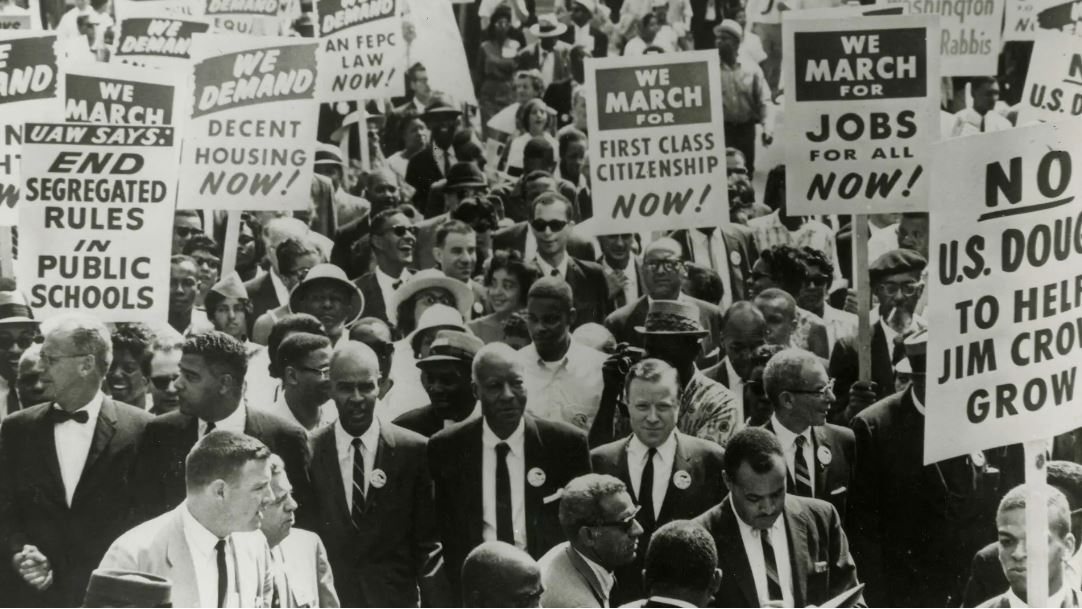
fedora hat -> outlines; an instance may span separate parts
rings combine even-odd
[[[453,106],[443,95],[435,95],[426,106],[421,116],[422,119],[437,118],[460,115],[461,111]]]
[[[702,325],[700,319],[700,312],[697,306],[689,302],[670,300],[654,300],[650,305],[643,325],[634,327],[637,333],[644,334],[703,336],[708,333]]]
[[[429,355],[417,362],[418,367],[438,362],[452,362],[471,363],[476,355],[484,345],[482,341],[471,333],[454,330],[444,329],[437,332],[436,336],[429,349]]]
[[[434,304],[423,312],[418,321],[417,327],[407,336],[406,340],[415,354],[418,350],[418,341],[424,332],[430,330],[452,330],[466,332],[464,318],[459,311],[454,308],[440,304]]]
[[[556,20],[555,16],[546,15],[538,18],[538,22],[529,27],[529,31],[532,35],[538,38],[549,38],[558,37],[564,34],[567,30],[567,25]]]
[[[455,298],[458,310],[463,320],[469,317],[474,298],[473,293],[469,286],[462,282],[446,276],[443,272],[437,269],[425,269],[414,274],[408,279],[395,291],[389,304],[391,310],[396,311],[401,304],[421,291],[431,288],[441,288],[450,291]],[[417,320],[419,325],[421,320]]]
[[[358,287],[348,280],[344,271],[335,264],[323,263],[312,267],[304,279],[290,292],[289,305],[290,312],[298,312],[299,305],[308,291],[315,285],[322,283],[327,283],[339,286],[350,295],[350,311],[347,315],[345,325],[348,326],[359,317],[364,307],[364,298]]]
[[[134,571],[107,569],[96,569],[91,574],[84,598],[83,607],[172,607],[171,591],[172,585],[170,580],[153,574]]]
[[[483,188],[488,186],[488,181],[484,174],[474,162],[466,161],[460,161],[451,166],[447,174],[445,189],[449,189],[469,187]]]
[[[0,325],[8,324],[29,323],[38,323],[33,318],[32,311],[22,293],[16,290],[9,291],[0,291]]]

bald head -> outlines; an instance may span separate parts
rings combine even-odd
[[[380,369],[378,357],[370,347],[357,341],[350,340],[335,348],[332,356],[330,366],[331,395],[339,414],[339,421],[346,432],[355,437],[363,435],[371,425],[380,392]]]
[[[525,552],[507,543],[491,540],[478,546],[468,554],[462,568],[462,583],[464,606],[471,607],[538,607],[542,590],[540,570],[536,562]]]
[[[763,313],[752,303],[745,301],[739,301],[732,304],[723,317],[722,330],[722,348],[737,374],[744,380],[748,380],[754,363],[753,351],[766,343],[767,327]]]
[[[335,348],[331,360],[331,377],[335,377],[335,369],[357,368],[373,370],[378,375],[379,367],[378,358],[375,352],[367,345],[358,341],[350,340]]]
[[[661,238],[647,246],[643,256],[643,281],[648,295],[654,299],[667,300],[673,300],[678,299],[687,273],[682,260],[683,254],[679,243],[670,238]]]

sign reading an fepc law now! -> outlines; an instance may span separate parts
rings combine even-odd
[[[724,157],[724,139],[718,55],[710,50],[680,53],[586,60],[587,118],[589,129],[593,203],[599,231],[606,233],[652,231],[726,224],[729,218]]]

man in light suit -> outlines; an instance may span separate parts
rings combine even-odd
[[[765,427],[777,436],[784,450],[787,464],[787,484],[790,494],[821,499],[833,503],[844,523],[855,450],[855,439],[853,430],[827,423],[826,417],[834,400],[833,385],[820,358],[802,349],[787,349],[774,355],[766,365],[763,375],[765,390],[774,407],[773,415]]]
[[[270,460],[271,466],[271,487],[274,498],[264,511],[260,527],[271,549],[272,571],[274,582],[272,607],[340,607],[339,601],[334,585],[334,579],[325,547],[319,537],[313,532],[293,527],[294,513],[297,507],[283,461],[276,455],[272,455]]]
[[[43,365],[42,383],[55,399],[8,415],[0,426],[0,577],[0,606],[80,606],[91,572],[113,539],[134,524],[131,514],[134,500],[127,472],[135,459],[137,442],[151,416],[141,409],[103,396],[100,386],[113,358],[109,332],[99,321],[77,315],[46,321],[40,357]]]
[[[185,466],[186,498],[181,505],[128,531],[115,540],[98,568],[145,572],[167,578],[173,583],[172,603],[178,607],[270,606],[274,597],[270,550],[259,528],[263,512],[273,499],[271,485],[270,450],[253,437],[227,431],[214,431],[202,438],[187,455]]]
[[[858,585],[856,567],[849,553],[848,543],[837,512],[832,505],[824,501],[786,494],[786,461],[781,445],[773,434],[761,428],[749,427],[732,436],[726,448],[724,478],[731,493],[721,503],[694,520],[713,535],[717,547],[730,549],[720,554],[721,568],[725,576],[711,606],[732,607],[761,607],[769,604],[800,607],[818,605]],[[863,606],[863,599],[859,595],[851,602]]]
[[[544,607],[609,607],[611,591],[615,582],[614,569],[634,562],[639,539],[643,534],[643,529],[636,518],[640,508],[635,505],[624,483],[612,476],[600,474],[588,474],[574,479],[564,488],[559,511],[560,523],[568,540],[548,551],[539,561],[544,589],[541,600]]]

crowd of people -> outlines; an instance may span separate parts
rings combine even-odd
[[[79,313],[38,320],[16,281],[0,277],[0,563],[0,606],[380,607],[765,606],[1027,607],[1024,465],[1019,445],[923,465],[929,219],[920,213],[870,215],[866,236],[850,216],[795,216],[786,212],[785,169],[773,147],[774,126],[783,116],[781,12],[837,5],[837,0],[569,0],[545,8],[532,0],[482,0],[456,6],[477,104],[455,99],[428,84],[439,65],[410,65],[403,99],[323,106],[310,204],[304,212],[250,211],[230,225],[222,212],[177,210],[173,226],[168,317],[157,323],[104,324]],[[676,52],[715,48],[720,59],[729,206],[713,225],[673,231],[614,233],[593,213],[583,64],[590,58]],[[1047,469],[1050,605],[1076,608],[1082,601],[1082,430],[1054,438]],[[1008,42],[1000,75],[944,83],[942,135],[949,138],[1011,127],[1029,48]],[[114,35],[109,0],[78,0],[54,25],[65,36],[86,36],[98,59],[107,59]],[[311,4],[301,1],[292,33],[311,35]],[[868,274],[855,276],[856,244],[867,241]],[[872,310],[858,306],[857,286],[870,286]],[[236,252],[222,252],[228,230],[238,233]],[[870,350],[870,374],[860,375],[860,350]],[[21,9],[0,0],[0,13]]]

